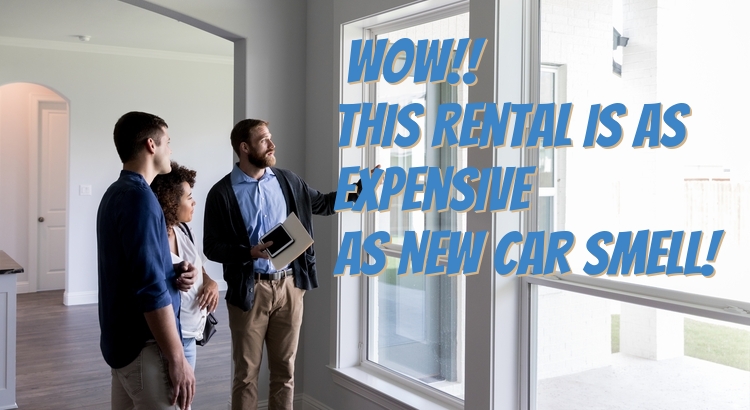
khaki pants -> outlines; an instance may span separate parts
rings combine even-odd
[[[238,307],[228,304],[229,325],[232,339],[232,353],[234,365],[234,374],[232,390],[232,410],[257,410],[258,397],[257,388],[264,340],[266,344],[270,374],[269,410],[292,410],[293,405],[295,360],[303,314],[303,298],[305,291],[295,287],[293,277],[287,277],[283,279],[271,281],[263,280],[256,281],[254,289],[255,297],[253,308],[245,313]]]
[[[155,342],[149,342],[134,361],[120,369],[112,369],[111,406],[112,410],[178,410],[179,406],[170,404],[170,395],[172,391],[172,386],[169,377],[167,363]]]

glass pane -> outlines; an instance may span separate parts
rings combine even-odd
[[[659,409],[663,410],[718,409],[746,409],[750,407],[750,327],[712,320],[544,287],[537,285],[538,295],[536,354],[536,410],[591,409]]]
[[[403,243],[403,236],[405,231],[416,231],[420,233],[425,229],[423,213],[401,212],[404,197],[400,195],[392,199],[390,210],[376,215],[376,230],[390,231],[392,243],[399,244]],[[426,146],[425,137],[423,136],[420,143],[409,149],[404,149],[395,145],[391,148],[376,147],[376,163],[381,165],[384,170],[389,167],[398,166],[408,172],[409,168],[427,165],[426,160]],[[391,85],[384,81],[379,82],[376,87],[378,103],[385,102],[389,104],[399,104],[400,108],[412,103],[417,103],[426,107],[427,84],[415,84],[408,80],[396,85]],[[421,130],[425,130],[425,116],[415,118]],[[399,124],[396,130],[396,135],[408,132]],[[422,193],[416,195],[415,200],[422,200]]]
[[[414,275],[410,272],[397,276],[398,258],[389,258],[387,270],[382,274],[368,281],[368,360],[456,397],[463,398],[464,351],[463,347],[464,277]],[[374,102],[404,105],[415,103],[424,105],[426,114],[416,118],[422,130],[422,138],[418,144],[408,149],[374,147],[375,161],[384,168],[398,166],[407,171],[411,168],[421,166],[438,167],[444,171],[449,165],[459,169],[466,166],[466,150],[444,147],[434,148],[428,147],[438,106],[445,102],[467,103],[468,87],[462,83],[454,87],[447,84],[414,84],[410,78],[395,86],[382,80],[374,85]],[[392,244],[402,244],[405,231],[414,231],[420,240],[423,230],[439,230],[462,231],[465,225],[465,215],[452,212],[401,212],[403,196],[393,199],[389,211],[374,213],[375,229],[391,232]],[[378,35],[377,38],[410,38],[415,42],[421,39],[469,38],[468,13],[428,23]],[[397,128],[396,133],[407,132],[401,128]],[[422,200],[422,194],[418,194],[415,200]]]
[[[538,200],[538,222],[537,226],[539,231],[551,232],[555,229],[553,212],[554,208],[554,197],[548,196],[540,196]]]
[[[555,95],[555,77],[553,72],[547,71],[542,71],[540,74],[540,103],[552,103],[556,102]]]
[[[697,263],[705,264],[712,231],[726,231],[717,259],[712,264],[717,271],[713,277],[618,277],[612,279],[748,302],[750,298],[750,267],[743,258],[750,247],[750,207],[750,163],[746,159],[750,144],[740,125],[747,116],[745,99],[750,93],[750,76],[726,75],[727,67],[744,68],[747,53],[738,53],[735,45],[725,39],[743,37],[746,17],[750,12],[750,2],[738,0],[655,2],[650,6],[631,0],[586,0],[582,1],[540,0],[540,62],[563,69],[564,74],[550,82],[549,74],[541,73],[541,98],[550,98],[550,84],[555,84],[556,99],[575,104],[567,134],[574,147],[558,149],[566,155],[565,164],[557,164],[557,175],[548,180],[540,166],[541,187],[553,181],[555,186],[564,186],[564,191],[557,191],[557,205],[566,230],[573,232],[578,242],[567,258],[575,273],[583,274],[582,267],[594,260],[584,244],[595,232],[606,231],[614,233],[640,230],[703,231],[704,235]],[[601,109],[617,101],[627,106],[627,115],[615,119],[623,127],[620,145],[610,149],[599,146],[583,149],[591,105],[601,104]],[[688,103],[693,115],[676,117],[688,129],[687,138],[679,148],[649,147],[651,141],[662,143],[660,136],[674,136],[677,132],[668,123],[667,109],[679,103]],[[634,149],[633,145],[645,104],[662,103],[650,127],[661,125],[654,138],[645,140],[645,148]],[[596,133],[606,137],[613,133],[601,123]],[[679,265],[685,267],[687,243],[685,239]],[[619,64],[620,74],[613,73],[613,63]],[[546,154],[541,152],[540,163],[545,166]],[[611,255],[614,244],[605,248]]]
[[[379,103],[398,104],[402,107],[412,103],[424,105],[426,114],[421,117],[413,117],[422,131],[422,137],[418,144],[408,149],[403,149],[396,146],[389,148],[375,147],[375,163],[381,165],[384,169],[391,166],[398,166],[408,171],[409,168],[423,166],[438,167],[444,171],[449,165],[459,169],[466,167],[466,149],[433,148],[429,147],[431,132],[434,127],[437,108],[440,104],[450,102],[458,103],[463,106],[468,102],[468,87],[462,82],[455,86],[450,86],[446,83],[434,84],[427,83],[416,84],[409,78],[401,83],[394,85],[381,80],[375,84],[375,102]],[[390,231],[392,243],[402,244],[404,231],[415,231],[419,238],[423,230],[460,230],[463,216],[450,212],[441,213],[401,212],[403,196],[393,198],[389,211],[376,213],[375,229]],[[468,13],[378,35],[378,39],[387,38],[392,39],[409,38],[416,42],[421,39],[433,39],[464,38],[469,36]],[[405,129],[398,124],[396,133],[406,133]],[[417,193],[414,200],[422,201],[423,193]],[[455,131],[460,134],[460,125]],[[466,71],[465,66],[462,73]]]
[[[396,275],[399,259],[388,257],[388,268],[377,280],[371,280],[369,299],[370,310],[368,359],[383,366],[455,396],[463,399],[463,323],[461,311],[464,292],[462,279],[458,277],[413,275],[409,272],[400,276]]]
[[[554,182],[555,152],[554,148],[546,148],[539,146],[539,163],[538,167],[539,181],[539,186],[543,188],[551,188],[555,186]],[[558,102],[556,99],[556,74],[552,71],[543,70],[540,74],[540,103],[554,103]]]
[[[554,148],[539,148],[539,162],[538,166],[539,182],[539,186],[542,188],[553,188],[555,184],[554,183]]]

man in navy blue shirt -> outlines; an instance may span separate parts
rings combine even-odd
[[[139,112],[129,112],[119,119],[114,130],[114,141],[123,166],[119,179],[111,185],[104,195],[100,204],[97,219],[98,264],[99,278],[99,316],[101,332],[100,346],[105,360],[112,369],[112,409],[187,409],[196,391],[193,370],[184,357],[179,328],[180,291],[189,288],[196,273],[194,267],[187,263],[172,266],[163,212],[149,185],[156,175],[171,172],[169,138],[165,121],[155,115]]]

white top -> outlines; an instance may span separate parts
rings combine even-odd
[[[207,314],[207,308],[200,309],[197,297],[199,291],[203,285],[203,264],[206,259],[204,255],[183,231],[181,226],[174,226],[173,230],[177,241],[177,248],[179,256],[171,252],[172,262],[174,264],[186,261],[192,264],[198,272],[195,282],[187,292],[180,292],[181,298],[180,321],[183,338],[196,338],[196,340],[202,340]]]

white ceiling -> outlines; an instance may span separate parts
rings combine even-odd
[[[188,53],[227,57],[233,56],[233,46],[232,42],[208,33],[172,19],[117,0],[0,0],[0,37],[20,38],[83,44],[76,36],[81,35],[91,36],[91,40],[86,44],[91,44]]]

